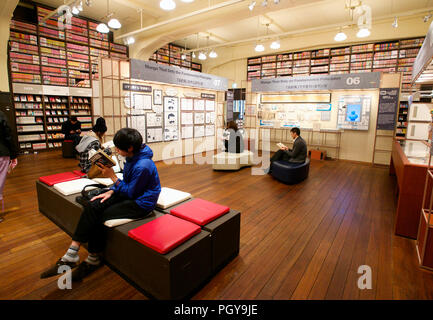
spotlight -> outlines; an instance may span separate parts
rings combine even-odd
[[[198,58],[200,60],[206,60],[206,58],[207,58],[205,53],[201,52],[200,51]]]
[[[262,1],[261,5],[263,6],[261,7],[266,7],[268,4],[267,0],[263,0],[265,1]]]
[[[78,7],[76,8],[80,11],[83,11],[82,1],[80,1]]]
[[[72,9],[72,14],[77,15],[80,13],[79,9],[77,7],[73,6]]]
[[[184,54],[181,55],[181,60],[186,60],[186,55]]]
[[[135,42],[135,38],[131,36],[126,39],[126,44],[129,45],[134,44]]]
[[[260,52],[264,51],[265,48],[264,47],[262,44],[257,44],[255,48],[256,53],[257,52]]]
[[[280,43],[279,41],[275,41],[271,43],[270,47],[271,49],[275,49],[275,50],[280,48]]]
[[[216,58],[218,56],[216,52],[213,50],[209,53],[209,57],[212,58]]]
[[[86,5],[89,7],[91,7],[93,3],[92,4],[92,0],[86,0]]]
[[[425,23],[429,21],[428,20],[432,17],[432,15],[430,12],[429,14],[424,16],[423,19],[423,20]]]
[[[370,30],[366,28],[363,28],[359,29],[359,30],[357,34],[357,37],[361,38],[366,37],[368,37],[370,34]]]
[[[274,4],[279,4],[280,2],[280,0],[273,0]]]
[[[395,28],[399,27],[398,26],[398,20],[396,16],[393,23],[392,22],[392,27]]]
[[[192,58],[196,58],[196,55],[193,51],[192,54]]]
[[[248,7],[251,12],[254,8],[256,4],[256,1],[252,1]]]
[[[176,5],[176,3],[172,0],[161,0],[160,5],[161,9],[168,11],[175,9]]]
[[[109,31],[109,29],[105,23],[101,23],[97,26],[96,30],[101,33],[108,33]]]
[[[113,18],[109,20],[108,25],[110,28],[115,29],[119,29],[121,28],[121,24],[117,19]]]
[[[343,32],[340,29],[340,32],[339,32],[335,35],[334,40],[340,42],[338,41],[343,41],[347,39],[347,35]]]

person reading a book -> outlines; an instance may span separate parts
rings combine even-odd
[[[305,162],[307,155],[307,146],[305,141],[300,135],[300,129],[294,126],[290,131],[293,141],[293,149],[290,149],[282,144],[278,144],[280,149],[270,158],[271,163],[275,161],[285,161],[289,163],[293,163],[297,164]]]
[[[53,266],[42,273],[40,278],[45,278],[57,275],[60,267],[65,265],[73,269],[72,276],[72,281],[80,281],[101,266],[101,254],[105,246],[104,221],[123,218],[138,219],[143,218],[152,212],[156,205],[161,189],[158,171],[152,159],[154,153],[143,141],[141,134],[137,130],[130,128],[124,128],[116,132],[113,141],[117,152],[127,159],[124,167],[123,180],[117,178],[112,168],[98,164],[105,177],[111,178],[114,184],[109,191],[92,198],[90,203],[84,209],[72,238],[71,244],[65,255],[58,260]],[[88,243],[88,256],[86,260],[79,264],[79,250],[82,243]]]
[[[64,140],[72,140],[74,144],[74,147],[78,144],[81,138],[80,134],[81,132],[81,122],[79,121],[78,120],[76,116],[71,116],[70,119],[62,123],[62,132],[65,136]]]
[[[234,153],[242,153],[244,150],[244,143],[242,134],[238,128],[238,127],[235,121],[230,121],[227,126],[226,130],[224,134],[224,138],[225,152]]]
[[[82,134],[82,137],[79,143],[75,148],[79,154],[80,158],[80,161],[78,165],[83,173],[88,173],[92,166],[92,163],[89,158],[89,151],[92,150],[98,151],[98,150],[102,149],[103,138],[107,130],[105,119],[100,116],[96,121],[95,125],[92,128],[92,130]],[[103,151],[110,156],[112,152],[110,148],[105,148]]]

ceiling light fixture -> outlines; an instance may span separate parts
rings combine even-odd
[[[77,8],[80,12],[84,10],[83,9],[82,1],[80,1],[78,6],[77,7]]]
[[[264,47],[262,44],[257,44],[255,47],[255,51],[258,52],[263,52],[265,48]]]
[[[106,24],[101,22],[100,25],[99,23],[96,29],[99,33],[108,33],[110,31]]]
[[[176,8],[176,3],[172,0],[161,0],[160,3],[160,8],[164,10],[168,11],[172,10]]]
[[[214,50],[211,50],[210,54],[209,52],[209,57],[212,58],[217,58],[218,55],[217,54]]]
[[[207,58],[205,53],[201,52],[200,51],[198,58],[200,60],[206,60],[206,58]]]
[[[111,28],[116,30],[121,28],[122,25],[121,24],[116,18],[111,18],[108,23],[108,26]]]
[[[343,32],[341,28],[340,27],[340,31],[335,35],[334,40],[338,42],[343,41],[347,39],[347,35]]]
[[[263,8],[264,7],[267,7],[268,3],[267,0],[263,0],[261,4]]]
[[[279,4],[280,2],[280,0],[274,0],[274,4]]]
[[[181,56],[181,60],[186,60],[186,54],[182,54]]]
[[[398,26],[398,19],[396,16],[393,23],[392,22],[392,27],[395,28],[399,27]]]
[[[270,46],[270,48],[275,50],[280,48],[280,43],[277,39],[276,41],[273,41]]]
[[[191,3],[195,0],[181,0],[182,2],[187,3]]]
[[[196,58],[196,56],[195,52],[192,52],[192,58]]]
[[[256,1],[252,1],[248,7],[251,12],[254,8],[256,4]]]
[[[127,38],[126,39],[126,44],[129,45],[134,44],[135,42],[135,38],[131,36]]]
[[[80,13],[79,9],[77,7],[73,6],[72,9],[72,14],[77,15]]]
[[[371,34],[369,29],[367,28],[360,28],[356,36],[359,38],[362,38],[367,37]]]

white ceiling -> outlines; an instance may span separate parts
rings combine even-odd
[[[177,44],[184,46],[186,40],[186,46],[192,49],[197,47],[197,32],[200,36],[199,48],[205,46],[208,40],[210,45],[241,40],[266,35],[266,23],[269,23],[268,35],[318,27],[324,27],[351,22],[350,11],[345,8],[346,0],[281,0],[277,6],[272,0],[268,0],[268,8],[261,7],[262,0],[257,0],[256,8],[252,12],[248,10],[248,5],[252,1],[246,0],[239,4],[233,6],[234,15],[228,15],[227,10],[216,10],[212,12],[212,19],[201,20],[196,17],[184,19],[162,27],[156,27],[135,36],[143,39],[160,34],[166,35],[165,39],[174,39]],[[159,8],[159,0],[110,0],[110,9],[124,26],[116,35],[117,36],[136,30],[140,27],[140,14],[137,9],[143,9],[143,27],[151,26],[157,23],[187,14],[220,3],[226,2],[228,0],[197,0],[190,4],[175,0],[178,6],[174,11],[166,12]],[[433,7],[433,0],[365,0],[361,2],[368,5],[372,8],[373,24],[375,19],[386,17],[397,16],[415,11],[419,14],[421,9],[427,11]],[[107,0],[92,0],[93,4],[91,8],[85,6],[82,15],[100,21],[107,13]],[[63,0],[40,0],[41,3],[55,7],[63,4]]]

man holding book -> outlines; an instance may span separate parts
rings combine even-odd
[[[270,159],[271,163],[275,161],[286,161],[289,163],[293,163],[297,164],[305,162],[307,155],[307,146],[305,141],[300,135],[300,129],[294,126],[290,131],[293,141],[294,139],[293,145],[293,149],[290,149],[286,146],[280,143],[278,145],[280,149]]]
[[[137,130],[130,128],[123,128],[116,133],[113,140],[117,153],[127,158],[123,171],[123,180],[118,179],[109,163],[97,157],[96,163],[105,177],[111,178],[114,184],[109,191],[92,198],[90,204],[85,207],[73,236],[71,245],[63,257],[58,260],[53,266],[41,274],[41,278],[46,278],[56,275],[61,266],[68,266],[72,268],[78,267],[72,271],[72,281],[80,281],[101,266],[101,254],[105,246],[105,231],[103,223],[108,220],[125,218],[134,219],[143,218],[152,212],[156,205],[161,189],[158,171],[152,159],[154,153],[143,141],[141,134]],[[82,243],[88,243],[88,250],[89,254],[86,260],[79,264],[78,252]],[[100,163],[109,164],[107,166]]]

